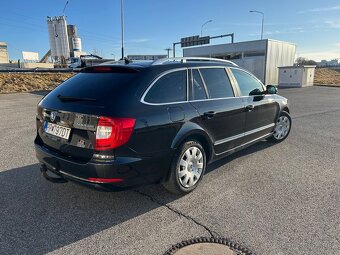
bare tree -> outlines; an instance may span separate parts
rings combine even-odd
[[[295,61],[297,66],[304,65],[317,65],[317,62],[313,60],[309,60],[309,59],[302,57],[300,57],[295,60],[297,61]]]

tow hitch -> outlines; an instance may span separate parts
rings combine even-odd
[[[47,169],[46,165],[43,164],[40,166],[40,170],[44,178],[49,181],[53,183],[65,183],[68,181],[62,177],[52,177],[47,174],[48,169]]]

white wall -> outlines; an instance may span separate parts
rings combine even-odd
[[[302,85],[303,68],[280,68],[279,73],[279,86],[282,87],[301,87]]]
[[[279,79],[278,74],[279,72],[278,67],[289,66],[293,66],[296,52],[296,45],[286,42],[276,41],[272,40],[268,40],[267,62],[266,66],[266,70],[265,85],[277,85]]]

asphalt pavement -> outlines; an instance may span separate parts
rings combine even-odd
[[[168,193],[156,184],[134,190],[115,193],[98,192],[72,183],[58,184],[49,183],[41,177],[33,146],[36,104],[42,98],[42,93],[24,93],[0,95],[0,254],[143,254],[147,255],[162,254],[172,245],[184,240],[201,236],[210,236],[230,238],[258,254],[340,254],[340,88],[320,87],[311,87],[299,89],[283,89],[278,92],[289,99],[293,124],[291,134],[284,142],[274,145],[264,141],[210,165],[199,187],[189,195],[180,197]]]

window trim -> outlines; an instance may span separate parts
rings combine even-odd
[[[205,99],[210,99],[210,96],[206,83],[200,70],[200,68],[197,69],[197,70],[199,74],[205,90],[207,98]]]
[[[189,77],[188,76],[188,68],[176,68],[178,69],[173,69],[166,71],[162,73],[153,80],[153,81],[145,91],[142,96],[140,102],[149,105],[167,105],[176,104],[187,103],[189,95],[188,82]],[[171,102],[161,103],[153,103],[145,101],[145,97],[146,97],[148,93],[155,84],[159,80],[166,75],[174,72],[178,72],[179,71],[186,71],[186,101]]]
[[[195,67],[186,67],[173,69],[165,71],[155,78],[144,92],[141,97],[140,102],[147,105],[167,105],[180,104],[192,102],[212,101],[217,100],[232,99],[246,97],[251,97],[249,96],[241,96],[238,84],[235,78],[230,69],[232,68],[240,70],[245,72],[251,75],[256,79],[265,87],[259,79],[249,72],[240,68],[235,67],[219,66],[197,66]],[[187,74],[187,97],[186,101],[173,102],[163,103],[150,103],[144,100],[146,96],[149,91],[158,80],[164,76],[170,73],[178,71],[183,71],[181,70],[186,70]],[[215,69],[218,68],[225,69],[226,74],[231,86],[234,96],[232,97],[210,98],[205,82],[199,69],[206,69],[211,68]],[[192,71],[197,68],[205,88],[206,92],[208,98],[204,99],[194,100],[189,100],[190,85],[192,77]],[[189,81],[189,70],[191,76]]]
[[[189,88],[189,96],[188,98],[189,102],[197,101],[202,100],[206,100],[210,98],[207,89],[205,82],[201,74],[199,69],[194,68],[190,68],[190,75],[191,73]],[[204,89],[206,98],[204,99],[190,100],[190,91],[192,94],[194,84],[193,79],[194,81],[193,74],[193,70],[197,70],[199,76],[202,82]]]

